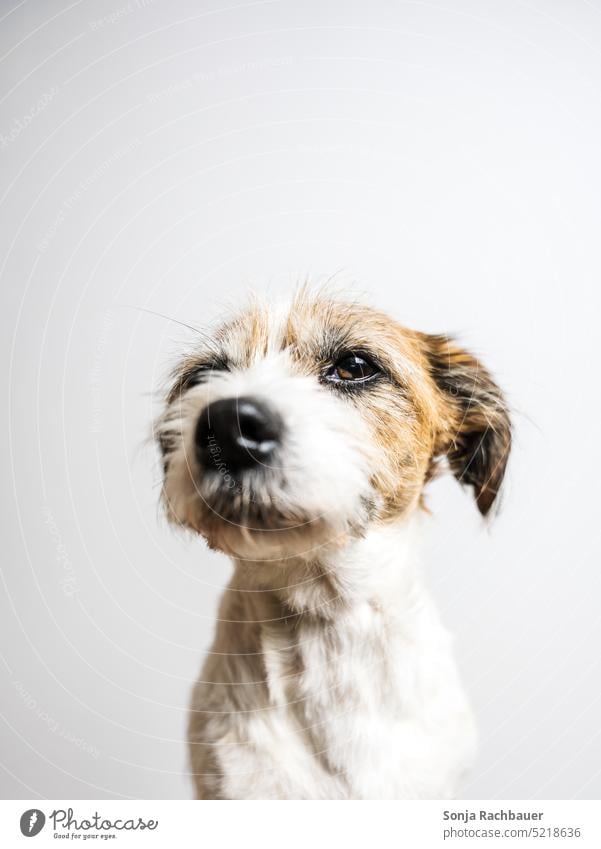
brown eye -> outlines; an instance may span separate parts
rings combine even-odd
[[[330,368],[326,374],[326,379],[333,382],[364,382],[374,377],[380,373],[378,367],[364,356],[357,354],[347,354],[342,357]]]

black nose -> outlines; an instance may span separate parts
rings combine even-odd
[[[275,411],[264,403],[252,398],[240,397],[216,401],[208,405],[201,414],[196,427],[195,442],[198,459],[205,468],[215,468],[231,474],[258,466],[268,464],[278,446],[282,433],[282,420]]]

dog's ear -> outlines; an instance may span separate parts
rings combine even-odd
[[[444,335],[421,335],[431,376],[441,394],[443,415],[435,452],[436,456],[446,455],[449,466],[457,479],[463,484],[472,487],[479,511],[484,516],[488,514],[498,494],[504,475],[511,444],[511,423],[503,394],[488,372],[475,357]]]

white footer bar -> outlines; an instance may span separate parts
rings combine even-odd
[[[597,801],[500,801],[296,802],[234,802],[69,800],[0,800],[0,847],[4,847],[85,845],[126,847],[134,846],[186,848],[242,846],[246,849],[275,847],[289,849],[337,849],[401,847],[409,849],[508,847],[559,847],[585,849],[601,848],[601,804]]]

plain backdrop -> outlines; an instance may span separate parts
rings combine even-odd
[[[597,0],[421,0],[204,2],[133,0],[34,2],[1,3],[0,236],[3,419],[2,524],[0,790],[5,797],[190,797],[184,739],[188,694],[211,637],[219,594],[230,573],[227,560],[168,528],[158,508],[160,469],[149,435],[166,373],[192,334],[167,318],[204,325],[252,288],[280,296],[306,277],[319,283],[332,275],[411,327],[457,334],[495,373],[514,409],[515,443],[501,515],[487,530],[468,496],[450,477],[431,486],[422,555],[428,582],[456,639],[457,656],[481,728],[481,749],[464,796],[486,798],[598,797],[601,792],[600,592],[598,291],[601,266],[601,2]]]

